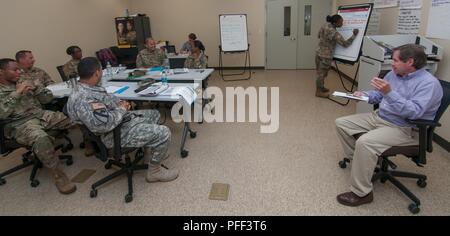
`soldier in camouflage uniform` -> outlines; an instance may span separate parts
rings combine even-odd
[[[343,26],[343,18],[339,15],[334,15],[332,16],[327,16],[327,22],[320,30],[318,35],[319,39],[319,46],[316,52],[316,59],[315,57],[317,74],[316,85],[316,97],[322,97],[327,98],[329,95],[329,89],[324,87],[324,81],[327,76],[332,64],[333,54],[336,44],[338,44],[344,47],[348,47],[351,45],[359,31],[358,29],[353,29],[353,35],[349,39],[345,40],[341,34],[335,29]]]
[[[46,87],[51,84],[55,83],[48,74],[48,73],[38,67],[34,67],[35,60],[33,55],[31,51],[23,50],[16,53],[16,60],[21,71],[20,76],[19,82],[27,81],[31,81],[33,83],[37,86],[41,86]]]
[[[205,48],[201,42],[197,40],[196,40],[191,44],[193,45],[192,49],[191,54],[186,60],[184,66],[185,68],[194,69],[205,69],[207,66],[207,57],[204,53]]]
[[[71,46],[67,48],[66,53],[72,57],[72,59],[66,63],[63,67],[64,75],[65,73],[66,78],[70,78],[71,76],[76,77],[78,77],[78,74],[77,67],[79,63],[82,58],[82,51],[80,47],[76,46]]]
[[[140,51],[137,57],[136,64],[137,67],[145,67],[145,68],[162,66],[166,57],[165,53],[161,51],[162,50],[156,48],[156,42],[155,40],[151,38],[147,38],[145,42],[145,44],[146,48]]]
[[[59,112],[55,112],[42,109],[41,104],[45,104],[53,100],[52,92],[41,86],[28,83],[17,83],[20,76],[19,69],[16,62],[11,59],[0,59],[0,119],[12,119],[5,127],[5,136],[23,145],[30,146],[35,155],[43,164],[46,168],[50,169],[57,188],[62,194],[69,194],[75,191],[76,187],[59,167],[59,160],[54,150],[54,138],[49,135],[47,131],[60,130],[64,130],[70,128],[73,124],[65,115]]]
[[[76,91],[70,95],[67,105],[67,111],[70,117],[74,122],[85,125],[89,130],[101,136],[102,140],[107,148],[113,148],[114,143],[113,138],[113,130],[122,122],[125,117],[131,117],[130,121],[124,123],[121,129],[121,143],[123,147],[144,147],[146,156],[152,155],[149,159],[149,166],[146,178],[147,182],[168,181],[175,180],[178,176],[178,171],[161,168],[161,161],[167,157],[168,146],[170,142],[171,133],[168,127],[157,124],[161,115],[155,110],[130,111],[131,107],[130,103],[123,101],[112,95],[107,94],[106,90],[102,87],[98,86],[102,76],[101,66],[96,58],[89,57],[81,60],[78,69],[80,77],[80,82]]]

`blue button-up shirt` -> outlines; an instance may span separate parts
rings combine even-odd
[[[424,69],[420,69],[403,77],[396,75],[394,71],[389,72],[384,79],[391,85],[391,91],[386,95],[379,91],[373,90],[365,92],[368,95],[370,104],[380,104],[378,114],[382,119],[402,127],[410,127],[414,125],[407,123],[405,119],[417,119],[434,120],[437,111],[440,105],[443,94],[443,90],[439,82],[434,76]]]

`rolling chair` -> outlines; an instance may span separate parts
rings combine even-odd
[[[96,198],[98,193],[97,188],[102,185],[126,173],[128,182],[128,192],[125,196],[125,202],[128,203],[133,200],[133,175],[134,171],[148,169],[148,164],[138,164],[144,157],[144,152],[143,148],[121,148],[121,128],[123,124],[131,120],[131,116],[123,119],[122,123],[117,126],[113,131],[114,141],[114,146],[112,152],[113,159],[109,159],[110,153],[109,151],[102,141],[100,136],[97,135],[92,132],[85,126],[81,124],[81,128],[88,134],[88,139],[91,143],[95,151],[95,156],[102,161],[106,162],[105,167],[106,169],[110,169],[113,165],[119,167],[120,169],[96,182],[92,185],[90,195],[91,198]],[[129,155],[136,150],[135,158],[132,162]],[[126,156],[123,162],[122,156]]]
[[[116,46],[112,46],[114,47],[110,47],[111,50],[116,57],[118,61],[118,63],[123,65],[127,67],[127,69],[137,68],[136,67],[136,60],[138,53],[138,48],[134,47],[130,48],[119,48]]]
[[[15,140],[9,139],[5,137],[5,126],[12,121],[9,119],[0,119],[0,153],[3,157],[8,155],[15,150],[21,148],[26,148],[27,152],[22,155],[22,161],[23,163],[19,165],[0,174],[0,185],[6,184],[6,180],[3,178],[6,176],[16,172],[29,166],[33,166],[31,174],[29,179],[31,187],[37,187],[40,183],[36,178],[37,170],[43,167],[42,162],[38,159],[32,151],[30,147],[17,143]],[[66,145],[62,144],[56,147],[55,146],[55,151],[60,149],[64,153],[74,148],[70,139],[66,136],[64,132],[55,132],[49,134],[55,137],[62,136],[67,143]],[[73,159],[71,155],[59,155],[59,160],[64,160],[67,166],[73,165]]]
[[[450,100],[450,82],[440,80],[443,90],[443,96],[441,103],[434,120],[407,120],[410,124],[414,124],[419,130],[419,145],[409,146],[395,146],[388,149],[379,156],[379,161],[380,165],[375,169],[375,173],[372,178],[372,183],[378,180],[382,183],[389,181],[393,184],[413,201],[408,208],[412,214],[416,214],[420,212],[420,208],[421,202],[414,194],[395,178],[396,177],[410,178],[417,179],[417,185],[422,188],[425,188],[427,184],[427,179],[426,175],[397,171],[394,170],[398,167],[389,158],[400,154],[410,158],[417,166],[422,167],[426,164],[426,152],[432,153],[433,149],[433,137],[435,128],[442,125],[438,122],[448,107]],[[346,168],[347,164],[351,160],[345,158],[338,163],[341,168]],[[365,133],[362,133],[354,135],[356,140]]]

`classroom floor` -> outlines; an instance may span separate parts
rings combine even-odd
[[[164,164],[180,169],[180,178],[168,183],[145,183],[145,171],[137,172],[134,179],[134,201],[126,205],[123,198],[127,190],[126,178],[121,178],[98,189],[98,197],[94,199],[89,198],[90,185],[112,171],[103,169],[104,163],[92,157],[87,157],[77,148],[69,153],[75,156],[74,165],[64,168],[71,178],[84,169],[93,169],[98,171],[83,184],[77,184],[78,190],[73,194],[67,196],[59,194],[47,172],[43,170],[38,175],[41,185],[37,188],[31,188],[28,181],[30,168],[6,178],[8,183],[0,187],[0,215],[210,215],[411,215],[407,208],[411,201],[391,184],[374,183],[374,203],[355,208],[347,207],[337,204],[336,195],[349,190],[350,168],[340,169],[336,163],[342,158],[342,149],[336,135],[334,120],[339,117],[355,113],[355,103],[342,107],[328,100],[314,97],[315,75],[313,70],[298,71],[292,70],[271,71],[257,70],[250,81],[223,83],[215,72],[211,79],[210,86],[217,86],[223,89],[227,86],[246,86],[265,87],[278,86],[280,90],[280,130],[273,134],[260,134],[260,123],[216,123],[192,124],[197,133],[197,139],[188,139],[187,148],[190,153],[188,158],[180,159],[179,151],[181,125],[166,121],[172,132],[172,144],[170,150],[170,157]],[[424,189],[419,188],[413,180],[400,180],[422,200],[421,215],[450,215],[450,154],[436,144],[434,152],[428,155],[428,164],[423,168],[419,168],[406,158],[399,156],[393,159],[401,170],[422,172],[428,176],[428,186]],[[230,193],[228,201],[214,201],[208,199],[211,184],[216,182],[230,184]],[[19,151],[0,160],[0,172],[17,164],[21,160]],[[326,84],[333,91],[342,89],[335,72],[331,72]],[[81,138],[77,131],[71,134],[76,147]]]

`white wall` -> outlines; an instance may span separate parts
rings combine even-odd
[[[188,34],[192,32],[196,34],[201,41],[205,44],[206,49],[206,53],[209,57],[209,66],[218,66],[218,47],[220,43],[219,26],[219,14],[247,14],[248,28],[252,66],[265,66],[265,0],[177,0],[130,0],[131,4],[131,14],[140,13],[146,14],[150,17],[152,36],[156,39],[168,40],[172,44],[179,50],[181,46],[188,38]],[[244,54],[236,55],[226,55],[224,59],[224,66],[242,66],[244,62]]]
[[[0,14],[1,18],[0,25],[0,37],[1,41],[0,54],[1,58],[5,57],[14,58],[16,52],[23,49],[27,49],[32,51],[36,59],[36,66],[40,67],[48,72],[53,79],[57,81],[61,80],[55,66],[63,64],[71,58],[65,52],[66,48],[71,45],[79,45],[83,50],[84,56],[95,56],[95,51],[101,48],[116,45],[114,18],[123,14],[129,4],[127,0],[10,0],[1,0]]]

